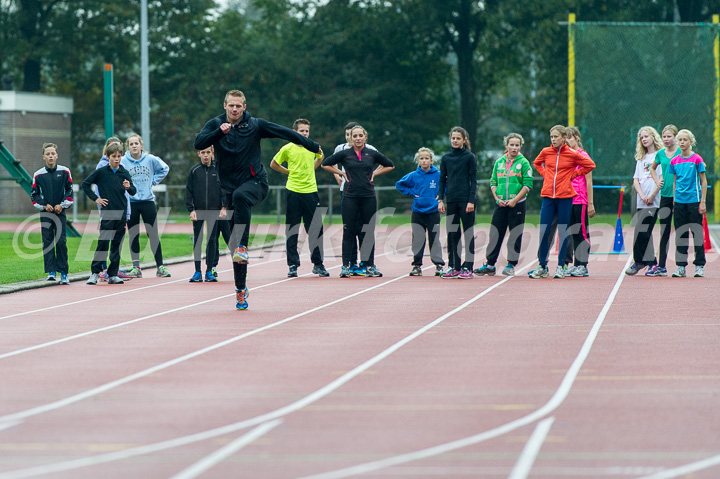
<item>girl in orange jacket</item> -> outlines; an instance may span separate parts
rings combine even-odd
[[[565,127],[561,125],[555,125],[550,130],[550,138],[552,146],[543,149],[534,161],[534,166],[544,179],[541,192],[542,202],[540,220],[540,241],[538,253],[539,267],[528,275],[534,279],[545,278],[549,275],[547,266],[549,249],[550,226],[553,220],[557,219],[559,238],[561,243],[558,255],[558,266],[555,273],[554,278],[564,278],[563,265],[567,247],[567,229],[571,214],[572,206],[572,200],[576,193],[572,185],[572,180],[577,177],[585,175],[596,167],[594,162],[566,145],[567,132]]]

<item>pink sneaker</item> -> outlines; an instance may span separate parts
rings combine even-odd
[[[107,282],[109,278],[107,272],[104,272],[99,275],[99,280],[102,282]]]
[[[459,277],[460,273],[460,271],[452,269],[444,273],[441,277],[441,278],[446,279],[455,279]]]
[[[133,278],[133,277],[122,271],[118,271],[118,272],[117,276],[121,279],[125,281],[132,280]]]
[[[467,269],[463,269],[458,275],[457,277],[460,279],[472,279],[473,277],[473,273],[472,271]]]

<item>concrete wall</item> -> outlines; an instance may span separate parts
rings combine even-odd
[[[42,158],[42,144],[48,142],[58,144],[59,164],[71,168],[71,117],[73,110],[73,100],[69,97],[20,92],[0,91],[0,139],[13,156],[18,160],[31,176],[44,165]],[[32,207],[30,198],[17,183],[9,181],[0,181],[0,215],[21,215],[32,214],[37,211]],[[0,165],[0,177],[8,177],[9,173]]]

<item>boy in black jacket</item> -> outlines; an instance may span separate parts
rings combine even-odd
[[[57,165],[58,154],[56,145],[52,143],[44,143],[42,149],[42,155],[46,165],[34,173],[31,193],[32,205],[41,211],[41,230],[45,271],[48,275],[47,281],[56,281],[55,275],[59,270],[61,277],[60,284],[70,284],[67,276],[68,270],[68,259],[66,241],[66,219],[65,210],[73,204],[72,178],[68,168]]]
[[[217,168],[213,160],[213,146],[197,152],[201,163],[192,167],[188,175],[186,187],[186,205],[193,223],[194,244],[193,253],[196,271],[189,282],[203,282],[201,267],[201,250],[203,238],[203,224],[207,222],[206,269],[205,282],[217,282],[216,268],[219,258],[219,235],[221,231],[226,244],[230,245],[230,228],[227,218],[227,203],[226,196],[222,194],[218,179]]]
[[[96,285],[103,265],[107,258],[108,245],[110,247],[110,262],[107,270],[109,278],[108,284],[123,284],[124,282],[118,275],[122,242],[125,234],[127,205],[126,191],[131,195],[136,194],[136,189],[132,182],[130,174],[120,163],[123,153],[122,145],[114,143],[105,148],[109,162],[107,166],[97,169],[83,181],[82,188],[88,198],[97,203],[101,208],[101,215],[100,234],[91,268],[91,275],[86,284]],[[97,184],[99,196],[92,190],[92,184]]]

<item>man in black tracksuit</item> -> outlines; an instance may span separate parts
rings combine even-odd
[[[109,284],[122,284],[123,280],[117,277],[119,268],[122,242],[125,234],[128,200],[125,194],[126,190],[131,196],[137,193],[129,172],[119,164],[124,150],[120,144],[113,143],[106,147],[106,152],[109,162],[107,166],[97,169],[83,181],[82,188],[89,199],[101,207],[100,234],[91,267],[91,275],[87,283],[93,285],[97,283],[99,275],[107,258],[108,245],[110,249],[110,261],[107,270]],[[92,183],[97,185],[99,195],[96,195],[92,188]]]
[[[269,189],[266,170],[262,164],[260,142],[264,138],[280,138],[302,146],[314,153],[322,152],[319,144],[288,128],[251,116],[246,110],[247,106],[244,94],[238,90],[232,90],[226,94],[224,102],[225,113],[208,121],[196,138],[194,144],[196,151],[214,146],[222,192],[229,197],[229,207],[233,209],[233,242],[238,245],[233,255],[236,292],[236,308],[242,310],[248,307],[246,299],[247,293],[246,284],[248,253],[247,247],[251,217],[251,208],[266,197]]]
[[[206,249],[206,269],[205,282],[217,282],[217,276],[214,270],[219,260],[218,236],[221,232],[227,245],[231,244],[230,237],[230,227],[227,218],[226,210],[227,206],[226,196],[221,193],[216,164],[213,160],[213,149],[210,147],[198,152],[200,163],[192,167],[188,175],[186,187],[186,205],[193,223],[194,243],[193,253],[195,265],[195,273],[189,282],[202,282],[201,265],[201,250],[203,238],[203,224],[207,223],[208,238]]]
[[[55,272],[61,272],[61,284],[70,284],[67,277],[68,269],[68,259],[66,241],[66,219],[65,210],[73,204],[72,178],[68,168],[57,165],[58,154],[56,144],[46,142],[43,146],[43,156],[46,166],[40,169],[34,173],[31,194],[33,206],[41,211],[41,232],[43,247],[44,268],[49,281],[55,281]]]

